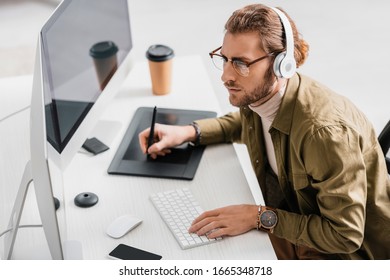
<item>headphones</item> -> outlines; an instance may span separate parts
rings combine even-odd
[[[282,23],[285,32],[286,40],[286,51],[279,53],[275,58],[273,66],[273,70],[275,75],[279,78],[291,78],[295,74],[296,68],[296,62],[294,56],[294,42],[292,28],[288,19],[285,14],[278,9],[273,7],[269,7],[277,13]]]

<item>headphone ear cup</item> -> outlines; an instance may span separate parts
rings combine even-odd
[[[281,52],[283,53],[278,54],[275,58],[273,66],[274,74],[279,78],[291,78],[294,74],[296,70],[296,63],[294,58],[289,58],[291,57],[286,56],[286,52]]]
[[[285,57],[286,56],[286,52],[281,52],[283,53],[280,53],[275,57],[273,65],[273,70],[276,77],[281,78],[283,77],[281,69],[282,64],[283,60]]]
[[[282,73],[283,78],[287,78],[287,79],[291,78],[294,74],[296,70],[296,64],[295,59],[288,56],[286,56],[281,62],[280,69],[281,75]]]

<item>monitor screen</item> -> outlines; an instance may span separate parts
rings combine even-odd
[[[43,85],[45,94],[45,106],[47,141],[61,154],[81,123],[100,95],[104,94],[104,90],[110,79],[132,48],[132,40],[130,36],[130,26],[127,0],[79,0],[75,1],[65,0],[58,9],[43,27],[41,32],[42,42]]]

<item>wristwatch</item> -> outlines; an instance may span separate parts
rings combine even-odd
[[[201,137],[201,133],[199,125],[195,122],[193,122],[188,125],[191,125],[195,130],[196,135],[195,137],[195,141],[192,142],[192,141],[188,143],[192,146],[198,146],[200,143]]]
[[[276,211],[272,208],[264,206],[259,205],[258,211],[257,224],[257,229],[260,230],[272,233],[276,225],[277,225],[278,219]]]

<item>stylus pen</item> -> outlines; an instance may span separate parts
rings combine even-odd
[[[155,106],[153,110],[152,122],[150,127],[150,131],[148,139],[148,142],[147,151],[152,144],[153,146],[154,140],[154,132],[156,117],[157,111],[157,107]]]

